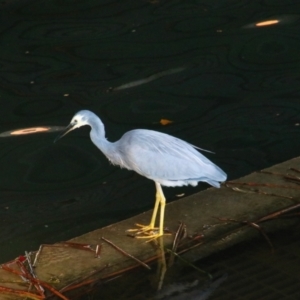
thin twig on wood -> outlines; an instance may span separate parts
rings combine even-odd
[[[119,247],[117,246],[112,242],[103,237],[101,237],[101,239],[110,245],[115,249],[117,250],[124,255],[134,260],[140,264],[141,265],[150,270],[151,270],[150,266],[140,260],[132,255],[126,252]]]

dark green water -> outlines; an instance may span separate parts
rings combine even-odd
[[[226,171],[230,180],[299,155],[300,151],[300,86],[299,82],[300,56],[300,2],[291,0],[282,2],[269,0],[189,1],[118,1],[102,0],[70,1],[41,0],[14,1],[0,2],[0,133],[15,129],[39,126],[66,126],[75,112],[81,109],[89,109],[100,115],[105,125],[108,139],[115,142],[125,131],[135,128],[148,128],[172,134],[193,144],[217,152],[206,156]],[[134,173],[112,166],[90,141],[87,127],[72,133],[58,143],[52,144],[57,132],[0,138],[0,261],[4,262],[24,252],[37,249],[40,244],[64,240],[143,211],[152,207],[155,190],[152,182]],[[175,200],[179,194],[189,195],[207,187],[201,184],[195,188],[165,188],[167,200]],[[255,26],[261,21],[278,20],[274,26]],[[159,122],[162,118],[173,122],[164,126]]]
[[[300,258],[299,251],[299,226],[287,231],[281,231],[268,235],[274,246],[274,251],[271,250],[265,240],[261,237],[220,252],[193,264],[193,267],[179,260],[166,272],[161,293],[156,291],[158,284],[158,273],[159,266],[154,266],[151,272],[143,269],[106,283],[99,284],[97,288],[88,295],[80,298],[82,300],[107,299],[107,300],[116,299],[148,300],[152,299],[177,300],[183,299],[200,300],[208,299],[213,300],[224,300],[239,299],[248,300],[252,299],[265,300],[280,299],[295,300],[299,299],[299,262]],[[198,285],[192,288],[188,286],[198,280]],[[209,273],[214,279],[210,279],[203,272]],[[183,291],[175,292],[183,286]],[[195,270],[194,267],[199,268],[202,272]]]

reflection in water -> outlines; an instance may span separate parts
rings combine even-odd
[[[155,299],[176,300],[183,300],[187,299],[194,300],[204,300],[209,299],[213,292],[217,290],[217,289],[227,278],[227,274],[225,274],[220,277],[214,280],[209,281],[205,286],[199,284],[199,280],[195,280],[191,282],[183,283],[172,284],[164,288],[158,295]]]
[[[246,25],[242,27],[246,29],[249,28],[253,28],[269,26],[276,25],[276,24],[280,25],[284,25],[294,23],[298,21],[299,19],[299,15],[283,15],[279,16],[274,16],[270,17],[267,19],[258,21],[258,22],[251,23],[247,25]]]
[[[179,68],[174,68],[157,73],[145,78],[133,81],[111,89],[108,91],[114,91],[126,89],[134,87],[151,82],[151,81],[156,80],[162,77],[173,74],[181,72],[185,70],[187,68],[185,67],[177,67]]]
[[[41,127],[34,127],[18,129],[8,131],[1,133],[0,132],[0,137],[8,137],[12,136],[25,135],[38,133],[47,132],[54,132],[63,130],[65,128],[62,126],[45,126]]]
[[[270,21],[265,21],[257,23],[256,24],[257,27],[266,26],[274,25],[275,24],[279,23],[279,20],[268,20]]]

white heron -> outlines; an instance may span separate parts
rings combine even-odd
[[[141,175],[154,181],[156,186],[156,199],[150,224],[146,226],[137,224],[142,229],[136,230],[147,234],[136,237],[143,238],[156,238],[164,234],[164,216],[166,200],[161,186],[167,186],[171,187],[187,185],[196,186],[199,181],[206,182],[212,186],[219,188],[221,182],[225,181],[227,177],[226,173],[195,149],[203,150],[192,145],[180,139],[167,134],[151,130],[141,129],[137,129],[126,132],[117,142],[110,142],[106,139],[104,125],[98,116],[92,112],[87,110],[81,110],[75,114],[71,121],[62,134],[57,137],[55,141],[62,137],[71,131],[82,126],[87,125],[91,127],[90,136],[92,141],[102,152],[109,160],[113,164],[129,170],[133,170]],[[160,219],[158,228],[155,227],[156,217],[160,206]]]

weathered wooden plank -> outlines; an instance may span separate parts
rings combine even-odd
[[[290,169],[300,165],[300,158],[296,158],[265,170],[276,174],[260,173],[256,172],[227,184],[220,189],[210,188],[202,192],[168,204],[166,210],[165,224],[173,234],[164,236],[162,240],[164,249],[171,249],[174,237],[180,220],[187,225],[187,233],[192,238],[186,238],[178,249],[179,253],[189,260],[196,260],[261,233],[251,227],[228,221],[223,222],[213,217],[233,219],[240,221],[256,221],[262,217],[278,210],[300,203],[300,186],[295,182],[288,181],[282,175],[290,173],[294,176],[299,175]],[[65,291],[73,289],[84,282],[92,283],[97,280],[109,278],[141,265],[131,258],[126,256],[101,239],[103,237],[111,241],[128,253],[146,263],[156,260],[160,255],[159,248],[155,242],[146,243],[145,240],[132,238],[126,235],[126,229],[133,228],[135,223],[148,224],[152,212],[148,211],[132,218],[88,233],[70,240],[73,243],[91,245],[92,249],[96,249],[96,245],[101,245],[100,258],[95,258],[95,252],[90,251],[84,247],[80,249],[75,245],[65,244],[46,245],[41,248],[36,259],[35,270],[38,279],[49,284],[57,290]],[[28,285],[20,277],[0,268],[0,286],[15,289],[26,290]],[[295,218],[286,218],[262,224],[264,228],[268,231],[292,225],[296,222]],[[0,291],[1,299],[22,299],[17,296],[7,294]],[[204,238],[196,238],[203,234]]]

